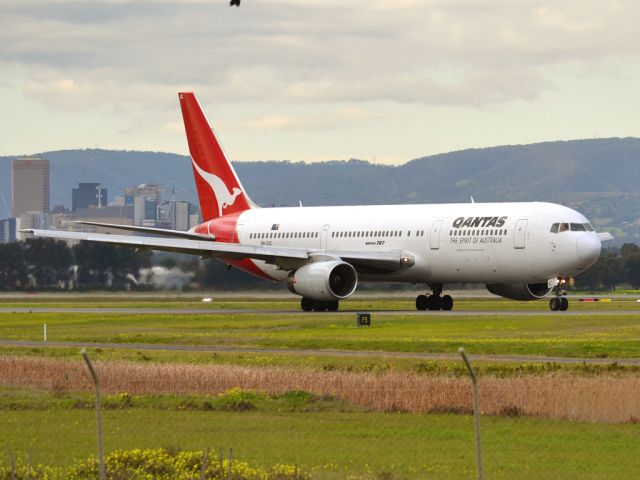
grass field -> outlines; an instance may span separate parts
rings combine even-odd
[[[108,409],[104,411],[105,443],[108,451],[117,448],[172,447],[190,449],[232,447],[236,458],[258,465],[268,466],[277,463],[297,464],[316,478],[345,478],[352,474],[355,478],[473,478],[475,469],[472,419],[466,415],[430,415],[341,411],[338,403],[330,411],[281,411],[270,407],[248,411],[203,411],[177,408],[177,400],[167,398],[163,406],[155,406],[142,399],[142,405]],[[632,478],[640,467],[640,425],[605,425],[520,418],[484,417],[482,423],[487,478],[527,478],[546,479],[569,478]],[[72,407],[69,398],[39,394],[36,399],[27,392],[13,392],[13,398],[26,397],[21,403],[29,406],[21,410],[7,409],[7,395],[1,402],[0,451],[10,448],[23,457],[30,448],[35,462],[63,465],[69,463],[71,458],[83,458],[93,454],[95,448],[94,413],[82,403],[90,403],[90,396],[83,397],[79,407]]]
[[[278,396],[300,390],[319,398],[330,396],[366,411],[424,413],[452,412],[467,413],[471,411],[471,390],[468,378],[423,372],[393,371],[354,372],[350,371],[321,371],[305,368],[222,365],[188,365],[112,361],[96,363],[104,393],[114,395],[124,392],[128,395],[219,395],[234,388],[241,388],[235,400],[253,402],[257,399],[250,395],[246,400],[240,393],[245,391]],[[640,419],[640,398],[636,393],[640,388],[638,375],[615,373],[585,376],[564,372],[549,375],[524,373],[507,377],[483,376],[479,385],[480,399],[483,413],[492,415],[521,416],[614,423],[637,423]],[[85,366],[78,357],[74,361],[40,358],[0,356],[0,384],[49,390],[59,394],[92,390]]]
[[[0,318],[0,339],[42,340],[42,324],[47,323],[50,340],[230,346],[283,349],[280,353],[225,353],[101,350],[89,352],[97,362],[129,363],[145,384],[158,388],[137,396],[123,371],[113,366],[104,386],[109,389],[105,419],[107,449],[173,446],[188,449],[233,447],[237,458],[259,465],[297,464],[317,478],[369,478],[373,479],[472,478],[475,474],[473,424],[468,412],[468,385],[461,362],[385,357],[384,352],[421,352],[454,353],[462,345],[471,353],[538,355],[601,358],[640,358],[640,308],[635,300],[571,305],[582,314],[569,316],[547,312],[546,302],[525,303],[489,299],[459,298],[456,309],[491,311],[487,316],[449,316],[436,313],[384,314],[385,310],[412,309],[412,299],[395,296],[382,301],[369,297],[344,303],[341,309],[374,311],[372,327],[359,329],[349,314],[207,313],[206,308],[297,310],[297,300],[229,296],[205,305],[192,297],[147,298],[63,297],[29,298],[0,296],[0,307],[103,307],[162,308],[168,311],[161,315],[93,313],[3,313]],[[499,402],[482,417],[486,478],[632,478],[640,467],[640,407],[636,406],[639,367],[615,365],[504,364],[482,362],[475,364],[494,397],[483,397],[488,409],[491,401]],[[75,382],[82,371],[77,349],[0,347],[0,419],[0,454],[10,448],[23,456],[32,448],[35,461],[64,466],[95,451],[94,415],[86,383],[79,388]],[[566,413],[559,418],[579,418],[578,410],[600,413],[606,400],[624,413],[616,423],[591,423],[530,417],[536,410],[509,409],[495,416],[496,410],[517,398],[536,399]],[[240,379],[261,378],[277,392],[250,394],[251,407],[239,409],[225,407],[217,392],[236,385],[254,389],[255,385]],[[462,389],[465,407],[427,409],[430,413],[416,413],[398,400],[415,402]],[[363,358],[286,353],[291,349],[379,350],[380,355]],[[32,358],[46,363],[10,377],[6,360]],[[589,315],[596,310],[639,310],[634,314]],[[206,373],[192,375],[200,388],[188,387],[188,373],[199,367]],[[502,316],[499,310],[532,310],[524,316]],[[360,391],[379,403],[381,408],[357,400]],[[202,313],[183,315],[171,311],[178,308],[203,309]],[[55,364],[74,360],[75,370],[56,369]],[[249,369],[236,377],[221,367]],[[314,393],[290,392],[301,388]]]
[[[584,314],[569,316],[542,311],[520,316],[505,316],[498,313],[479,316],[449,316],[433,312],[397,314],[374,313],[371,328],[356,328],[354,318],[347,315],[326,314],[322,315],[253,313],[173,314],[169,309],[166,314],[58,313],[4,313],[0,325],[0,339],[42,340],[43,324],[47,323],[49,340],[116,342],[121,343],[183,344],[275,348],[365,350],[385,352],[456,352],[460,345],[475,354],[516,354],[603,358],[618,358],[640,357],[640,314],[591,315],[586,310]],[[380,300],[374,307],[383,310],[387,303]],[[498,308],[489,302],[485,302],[490,309]],[[155,302],[155,307],[163,306],[163,302]]]
[[[0,307],[11,308],[47,307],[70,308],[76,307],[107,308],[132,308],[197,309],[205,311],[213,309],[266,309],[300,311],[300,298],[292,295],[228,294],[175,295],[170,293],[165,295],[131,295],[120,293],[96,295],[89,293],[84,295],[52,294],[8,294],[0,295]],[[415,310],[415,294],[385,293],[372,293],[358,294],[351,298],[341,302],[341,310],[355,311],[362,310],[382,311],[389,310]],[[636,310],[640,313],[639,292],[612,295],[587,293],[570,297],[570,309],[588,312],[602,310]],[[456,297],[455,310],[518,310],[549,313],[548,300],[526,302],[509,300],[491,296],[473,296],[463,292],[460,297]],[[609,301],[590,302],[586,303],[577,300],[585,297],[598,297]],[[212,297],[212,302],[201,302],[204,297]]]

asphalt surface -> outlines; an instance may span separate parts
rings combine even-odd
[[[157,344],[82,342],[0,340],[0,346],[31,348],[82,348],[117,349],[143,351],[166,351],[189,352],[272,354],[281,354],[307,356],[347,357],[361,358],[376,357],[384,357],[435,360],[460,360],[459,354],[396,352],[299,349],[248,348],[240,347],[208,346]],[[609,365],[615,363],[621,365],[640,365],[640,358],[583,358],[523,355],[484,355],[467,355],[471,360],[478,361],[513,363],[547,363],[572,364]]]
[[[640,308],[635,310],[615,310],[611,309],[590,311],[586,310],[570,310],[563,312],[553,312],[545,310],[462,310],[430,312],[418,312],[414,310],[390,310],[382,311],[362,309],[358,310],[341,310],[337,312],[302,312],[297,310],[269,309],[217,309],[213,308],[187,309],[137,308],[84,308],[40,307],[22,308],[4,307],[0,309],[0,313],[63,313],[110,314],[154,314],[158,315],[165,314],[258,314],[287,315],[341,315],[348,316],[362,311],[389,316],[405,315],[409,314],[429,316],[493,316],[497,315],[506,316],[550,315],[571,316],[585,315],[594,316],[631,315],[640,315]]]

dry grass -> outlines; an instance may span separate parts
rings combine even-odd
[[[372,373],[321,372],[311,370],[276,367],[249,367],[222,365],[152,365],[114,361],[97,363],[97,368],[105,393],[126,392],[133,395],[156,394],[215,394],[233,387],[276,394],[294,390],[302,390],[321,395],[326,394],[335,396],[363,408],[378,411],[438,412],[471,412],[471,392],[469,380],[444,376],[429,376],[402,372]],[[479,384],[482,412],[486,414],[509,416],[527,415],[550,418],[615,423],[636,422],[640,415],[640,378],[607,376],[583,377],[567,374],[554,374],[545,376],[525,376],[513,378],[483,377]],[[33,387],[60,393],[92,389],[84,363],[49,359],[5,356],[0,358],[0,385]]]

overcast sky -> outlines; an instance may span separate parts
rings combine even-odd
[[[194,90],[228,153],[235,160],[278,160],[307,161],[356,158],[399,164],[420,156],[467,148],[585,138],[640,136],[640,1],[566,0],[400,0],[378,1],[296,0],[242,0],[241,8],[230,7],[228,0],[47,0],[0,0],[0,155],[21,154],[67,148],[104,148],[188,153],[176,92]]]

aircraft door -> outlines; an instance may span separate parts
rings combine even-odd
[[[430,240],[430,248],[433,250],[438,250],[440,245],[440,234],[443,220],[435,220],[431,227]]]
[[[528,221],[527,219],[520,219],[515,223],[514,236],[514,249],[524,249],[526,240],[526,232]]]
[[[321,233],[321,241],[320,248],[323,249],[327,249],[328,238],[328,234],[330,226],[331,225],[325,224],[327,225],[323,225]]]

